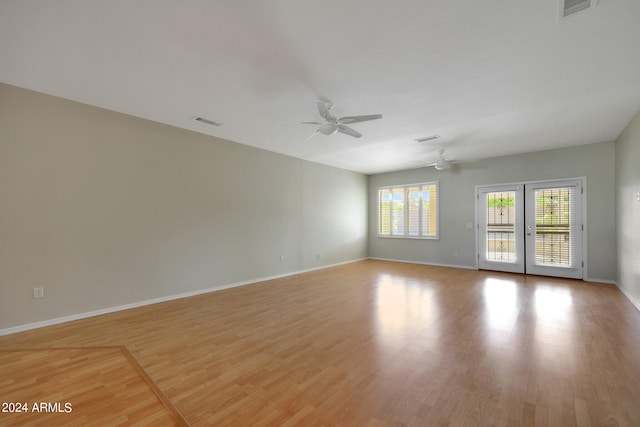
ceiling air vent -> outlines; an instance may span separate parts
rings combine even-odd
[[[565,18],[569,16],[584,10],[591,8],[595,6],[598,0],[560,0],[560,18]]]
[[[422,143],[430,141],[437,140],[441,138],[439,135],[432,135],[430,136],[416,139],[417,142]]]
[[[193,117],[193,121],[194,120],[211,125],[216,126],[221,126],[221,123],[216,122],[199,116],[197,116]]]

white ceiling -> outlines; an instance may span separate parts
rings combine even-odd
[[[640,107],[640,2],[636,0],[600,0],[595,8],[559,21],[557,0],[323,0],[189,0],[0,0],[0,81],[14,85],[325,164],[366,173],[413,168],[437,159],[436,149],[445,145],[449,157],[466,160],[567,146],[614,140]],[[384,119],[351,125],[365,136],[359,139],[339,134],[307,138],[315,128],[298,122],[319,120],[315,102],[320,95],[333,100],[335,116],[383,113]],[[214,127],[191,120],[196,114],[224,124]],[[437,143],[420,144],[413,140],[434,134],[443,136]]]

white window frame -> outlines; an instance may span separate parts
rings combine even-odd
[[[380,238],[406,239],[439,240],[439,233],[440,229],[439,225],[440,195],[439,181],[426,182],[398,185],[377,187],[377,236]],[[422,235],[423,224],[422,222],[423,218],[422,213],[423,206],[422,199],[422,191],[420,191],[419,218],[419,235],[415,236],[408,235],[408,217],[406,210],[408,203],[407,189],[413,187],[421,187],[425,185],[434,185],[436,189],[436,195],[435,199],[436,207],[435,217],[436,215],[435,235],[427,236]],[[381,203],[380,190],[389,190],[393,198],[393,189],[403,188],[404,192],[405,213],[404,214],[404,235],[392,235],[392,224],[393,218],[392,203],[390,204],[389,221],[389,234],[381,234]]]

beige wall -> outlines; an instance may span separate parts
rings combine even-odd
[[[615,197],[615,143],[603,143],[495,158],[464,164],[454,169],[440,172],[431,167],[369,176],[369,257],[459,266],[474,267],[476,254],[475,230],[466,228],[466,223],[475,223],[475,186],[480,185],[587,176],[587,274],[590,279],[614,282],[616,278]],[[377,238],[377,187],[431,181],[440,181],[440,240],[418,240]]]
[[[635,303],[640,310],[640,202],[637,197],[640,190],[640,111],[622,133],[616,143],[616,177],[617,199],[617,240],[618,262],[618,283],[621,288]]]
[[[0,84],[0,329],[281,274],[367,257],[366,176],[328,167],[89,106]],[[33,300],[33,287],[44,286],[46,298]]]

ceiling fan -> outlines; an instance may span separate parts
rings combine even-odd
[[[441,149],[439,150],[438,151],[439,155],[439,159],[435,162],[426,165],[426,167],[434,166],[436,170],[445,170],[450,168],[452,164],[456,164],[461,162],[452,159],[446,158],[444,156],[445,149]]]
[[[314,122],[300,122],[303,124],[310,124],[319,126],[318,128],[309,138],[319,133],[326,135],[333,135],[338,132],[357,138],[361,138],[362,134],[345,125],[349,124],[373,120],[380,119],[382,118],[382,114],[351,116],[346,116],[339,118],[337,118],[331,114],[333,103],[329,100],[324,98],[317,101],[317,106],[319,114],[324,120],[324,122],[312,121]]]

